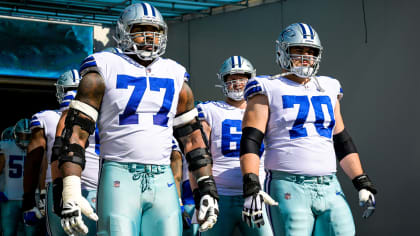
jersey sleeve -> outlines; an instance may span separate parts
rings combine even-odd
[[[189,73],[185,71],[184,76],[184,80],[185,82],[189,82],[190,77]]]
[[[343,90],[341,84],[339,80],[335,78],[327,76],[324,76],[320,78],[322,78],[327,82],[329,83],[329,88],[333,90],[331,91],[336,94],[338,100],[341,100],[343,96]]]
[[[95,53],[89,56],[83,60],[79,69],[79,74],[83,80],[83,76],[90,72],[95,72],[101,75],[101,76],[104,80],[108,77],[111,72],[109,68],[112,64],[116,57],[119,57],[120,54],[116,54],[108,52],[98,52],[100,53]]]
[[[37,128],[41,128],[41,129],[45,128],[45,123],[43,119],[43,114],[41,114],[45,112],[39,112],[35,114],[34,114],[31,119],[30,125],[30,129],[33,130]]]
[[[196,105],[198,112],[198,117],[200,121],[205,121],[209,124],[211,124],[211,117],[209,113],[210,113],[209,108],[209,103],[207,102],[203,102],[205,103],[200,103]]]
[[[181,153],[182,153],[182,152],[177,141],[173,136],[172,138],[172,151],[177,151]]]
[[[249,79],[245,88],[244,92],[244,96],[245,100],[247,100],[252,97],[256,95],[261,94],[266,95],[266,91],[265,91],[264,87],[261,82],[261,78],[259,77],[255,77],[250,79]]]
[[[81,77],[82,77],[88,73],[91,72],[95,72],[100,73],[100,69],[99,69],[95,55],[96,54],[94,54],[85,58],[82,62],[79,69],[79,73]]]
[[[343,90],[340,82],[337,80],[338,88],[337,90],[338,94],[337,96],[339,101],[340,100],[342,99],[344,94],[343,95]]]

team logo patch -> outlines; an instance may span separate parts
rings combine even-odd
[[[284,198],[287,200],[291,199],[291,194],[289,193],[285,193]]]
[[[120,181],[115,181],[114,180],[113,185],[115,188],[119,188],[120,186]]]

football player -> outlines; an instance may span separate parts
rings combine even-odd
[[[248,101],[248,106],[244,116],[241,144],[241,166],[243,175],[245,201],[244,208],[244,217],[259,223],[263,220],[259,212],[268,198],[267,192],[280,205],[268,207],[269,218],[275,235],[355,235],[355,228],[351,212],[336,176],[336,157],[344,171],[352,181],[359,194],[360,204],[366,207],[363,217],[367,218],[372,214],[375,207],[374,195],[377,191],[362,168],[359,156],[351,137],[345,128],[340,110],[340,99],[343,94],[339,81],[329,77],[316,75],[319,68],[323,48],[318,34],[310,25],[303,23],[296,23],[284,28],[277,41],[277,61],[283,73],[275,76],[259,77],[249,80],[245,90],[245,96]],[[265,145],[265,168],[268,169],[267,180],[263,191],[258,181],[258,159],[257,151],[263,140]]]
[[[68,234],[87,232],[81,213],[98,222],[98,235],[181,235],[182,229],[180,206],[175,186],[170,184],[175,181],[170,168],[170,155],[172,151],[172,134],[181,142],[196,183],[200,191],[199,218],[202,230],[210,229],[217,220],[218,208],[217,200],[218,196],[214,181],[211,175],[211,157],[202,138],[202,130],[196,117],[193,94],[186,82],[189,76],[184,67],[171,60],[159,57],[165,52],[167,37],[167,26],[158,10],[150,4],[142,2],[130,5],[122,13],[117,23],[115,38],[123,53],[102,52],[91,55],[82,62],[79,71],[82,77],[75,100],[70,103],[63,135],[63,146],[59,161],[59,166],[63,174],[63,200],[62,225]],[[101,157],[103,161],[98,189],[97,216],[83,198],[80,191],[80,175],[85,166],[85,150],[87,137],[94,132],[95,123],[98,123],[101,146]]]
[[[5,164],[1,167],[3,167],[0,171],[4,173],[5,180],[4,191],[4,200],[1,204],[1,226],[3,231],[3,235],[16,235],[20,232],[25,232],[26,235],[37,235],[37,226],[24,226],[22,220],[22,206],[23,184],[24,164],[26,157],[26,151],[30,140],[31,134],[29,126],[29,119],[20,119],[13,128],[13,139],[10,139],[0,142],[0,162]]]
[[[195,236],[199,234],[199,224],[192,224],[192,219],[195,209],[195,205],[189,181],[189,176],[188,165],[186,160],[176,139],[173,139],[172,146],[171,162],[171,166],[177,186],[179,200],[181,208],[182,220],[183,225],[183,229],[182,236]]]
[[[9,126],[11,127],[8,127],[2,131],[1,135],[1,139],[2,141],[9,140],[13,140],[13,130],[14,126]]]
[[[13,126],[10,126],[3,130],[1,134],[1,141],[12,140],[13,138]],[[1,172],[0,173],[0,202],[2,202],[7,200],[7,198],[4,194],[5,178],[4,171],[3,171]],[[4,158],[1,158],[0,161],[0,169],[2,169],[4,168],[5,162]],[[1,220],[1,214],[0,217],[0,235],[2,235]],[[1,209],[0,207],[0,211],[1,213]],[[1,207],[1,203],[0,205]]]
[[[242,187],[242,176],[240,168],[239,152],[241,133],[242,118],[247,104],[244,98],[244,89],[247,82],[251,77],[255,77],[256,71],[251,63],[245,58],[241,56],[231,56],[225,60],[220,69],[218,75],[219,83],[225,97],[225,101],[211,101],[202,103],[197,105],[200,119],[210,144],[210,148],[213,159],[213,174],[220,197],[219,203],[220,211],[218,223],[208,231],[201,234],[204,235],[212,236],[223,235],[232,235],[237,226],[242,235],[272,235],[269,224],[251,224],[251,222],[244,223],[241,218],[241,214],[244,202]],[[263,182],[265,177],[263,163],[262,161],[259,169],[261,182]],[[264,151],[261,147],[260,154]],[[267,218],[265,212],[263,217]]]
[[[61,225],[61,218],[62,204],[63,179],[61,174],[58,169],[58,159],[64,145],[64,141],[62,137],[65,123],[71,101],[75,98],[80,81],[80,77],[77,70],[71,70],[71,75],[69,71],[65,73],[66,76],[56,84],[58,101],[64,101],[60,103],[60,110],[62,113],[57,125],[54,144],[51,161],[53,179],[52,192],[53,204],[52,206],[54,214],[50,217],[54,220],[50,224],[51,227],[55,227],[55,230],[60,233],[56,235],[65,235],[66,233]],[[95,212],[96,208],[97,192],[97,187],[99,175],[99,165],[100,143],[98,128],[95,126],[94,134],[89,137],[86,143],[87,148],[85,149],[86,167],[82,173],[81,178],[81,193],[85,201],[84,203],[89,205]],[[83,216],[83,219],[86,223],[87,235],[96,235],[96,221]],[[107,48],[104,51],[115,53],[119,53],[116,50]]]
[[[61,226],[61,218],[55,214],[61,214],[61,199],[62,183],[57,172],[53,174],[55,168],[51,168],[54,156],[55,139],[60,116],[67,111],[71,100],[75,97],[80,78],[77,70],[68,70],[59,77],[56,84],[56,95],[60,108],[59,110],[48,110],[37,113],[33,116],[31,121],[32,137],[28,150],[32,150],[28,154],[30,162],[25,166],[25,170],[29,168],[28,178],[25,177],[24,181],[28,189],[25,193],[32,193],[37,184],[35,176],[39,175],[39,166],[43,159],[44,152],[47,157],[48,168],[47,181],[47,196],[46,203],[47,227],[49,235],[66,235]],[[95,206],[97,181],[99,168],[99,144],[98,137],[94,135],[90,140],[90,144],[86,152],[88,168],[83,173],[82,177],[83,189],[83,193],[94,207]],[[95,235],[96,231],[96,224],[94,221],[88,222],[88,226],[90,230],[89,235]],[[24,217],[29,218],[29,214]]]
[[[186,236],[187,235],[198,235],[198,225],[196,224],[193,225],[191,221],[192,213],[194,211],[189,211],[194,209],[194,203],[191,209],[190,206],[190,202],[184,200],[188,199],[184,197],[188,195],[188,190],[185,192],[184,185],[184,180],[189,178],[189,175],[185,158],[177,141],[174,137],[172,143],[171,164],[170,164],[174,177],[179,199],[179,201],[181,208],[182,219],[183,229],[182,235]],[[192,197],[192,193],[190,188],[189,192],[191,192],[191,199]],[[197,232],[194,234],[191,232]],[[192,230],[197,229],[194,231]]]

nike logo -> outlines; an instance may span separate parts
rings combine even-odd
[[[175,184],[173,183],[167,183],[167,186],[170,187]]]

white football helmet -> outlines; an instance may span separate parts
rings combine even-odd
[[[13,132],[14,126],[9,126],[11,127],[8,127],[2,131],[1,135],[1,139],[2,141],[5,140],[13,140],[14,138]]]
[[[26,150],[30,142],[31,135],[30,124],[30,120],[25,118],[20,120],[19,120],[14,127],[13,131],[13,135],[16,143],[21,149]]]
[[[135,54],[142,60],[150,61],[164,54],[166,49],[167,41],[167,26],[160,12],[153,6],[145,2],[133,4],[125,8],[125,9],[118,19],[116,29],[116,33],[114,38],[119,46],[125,54]],[[151,25],[157,28],[160,32],[152,32],[148,31],[131,33],[131,29],[135,24],[146,25]],[[138,44],[133,40],[137,37],[145,37],[144,43]],[[151,46],[152,50],[141,50],[145,46]],[[158,43],[154,44],[157,38]]]
[[[276,41],[276,61],[280,66],[283,69],[291,73],[303,78],[309,78],[315,76],[318,71],[322,53],[323,49],[319,36],[315,30],[309,25],[304,23],[294,23],[283,30]],[[314,56],[304,55],[294,55],[290,54],[290,46],[303,46],[310,47],[316,50],[317,52]],[[297,60],[295,59],[302,60],[302,65],[304,60],[309,60],[313,61],[313,65],[305,66],[298,66],[300,67],[293,66],[292,59]]]
[[[56,88],[56,94],[57,100],[60,104],[62,103],[66,93],[69,90],[77,90],[78,87],[80,82],[80,77],[78,72],[76,69],[72,69],[65,72],[61,75],[55,84]]]
[[[232,56],[225,60],[220,69],[217,75],[220,83],[217,87],[221,87],[224,95],[236,101],[239,101],[244,99],[243,95],[245,86],[240,90],[231,89],[230,91],[228,88],[230,83],[235,83],[239,81],[233,80],[225,83],[225,76],[232,74],[245,74],[249,75],[248,79],[256,76],[256,71],[250,61],[245,58],[241,56]]]

